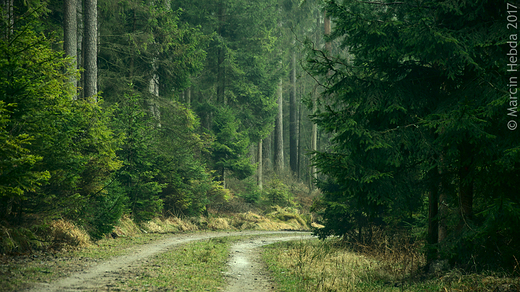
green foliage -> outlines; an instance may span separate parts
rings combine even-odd
[[[226,168],[240,178],[244,178],[252,174],[253,167],[246,157],[246,152],[250,145],[266,137],[272,130],[276,105],[275,91],[278,79],[284,71],[279,67],[280,59],[277,48],[278,42],[278,3],[274,1],[230,1],[226,0],[212,1],[199,0],[195,1],[176,0],[171,2],[173,8],[183,9],[180,19],[194,25],[202,27],[203,34],[212,38],[207,48],[207,57],[204,64],[204,70],[193,79],[191,104],[203,123],[205,130],[215,136],[211,158],[213,168],[221,174]]]
[[[48,171],[39,172],[33,170],[34,164],[43,159],[39,156],[31,155],[30,152],[24,145],[30,144],[31,138],[26,134],[21,134],[15,137],[6,130],[6,126],[10,123],[10,115],[12,113],[5,104],[4,101],[0,101],[0,154],[2,158],[0,162],[0,196],[4,202],[19,200],[24,198],[25,192],[35,191],[44,183],[49,179],[49,175]]]
[[[243,179],[251,175],[254,171],[254,165],[250,164],[250,160],[247,155],[249,150],[249,139],[246,131],[239,131],[239,122],[236,118],[232,109],[228,107],[220,107],[217,111],[214,121],[213,131],[215,134],[215,139],[212,145],[212,155],[215,162],[215,167],[222,171],[231,170],[238,179]]]
[[[435,246],[444,250],[443,254],[461,266],[471,258],[478,262],[489,262],[490,247],[496,258],[513,257],[511,251],[516,247],[511,240],[519,234],[495,220],[492,210],[499,202],[510,202],[508,216],[518,216],[518,199],[515,195],[519,189],[511,184],[518,176],[518,138],[505,127],[508,117],[505,113],[508,97],[504,91],[508,79],[504,45],[510,34],[505,23],[507,4],[503,1],[478,1],[470,3],[442,3],[431,1],[419,3],[408,1],[394,5],[385,1],[379,3],[352,1],[329,1],[324,8],[336,23],[330,39],[347,52],[333,57],[327,52],[310,49],[308,68],[326,86],[319,102],[321,106],[313,117],[320,127],[332,135],[330,151],[316,153],[315,163],[325,176],[318,183],[324,194],[316,206],[325,219],[326,227],[318,232],[322,237],[332,234],[343,235],[355,232],[362,235],[362,229],[372,224],[381,225],[393,224],[416,226],[425,220],[419,220],[425,194],[432,192],[445,194],[446,200],[441,204],[450,211],[449,218],[453,224],[449,229],[451,244]],[[490,246],[494,234],[505,234],[509,239]]]
[[[159,194],[164,186],[156,181],[159,171],[155,164],[157,158],[154,148],[154,139],[156,135],[155,121],[144,112],[142,102],[137,95],[130,96],[126,95],[123,103],[118,104],[118,110],[116,111],[115,128],[119,130],[125,138],[122,146],[117,154],[123,160],[123,165],[117,175],[119,187],[128,199],[128,207],[137,222],[147,221],[151,219],[162,211],[162,200],[159,199]]]
[[[31,222],[33,215],[37,214],[43,220],[66,217],[84,221],[90,216],[103,216],[101,209],[88,214],[83,212],[90,202],[103,193],[103,189],[110,179],[113,172],[121,166],[116,158],[115,151],[120,141],[107,126],[111,111],[103,111],[99,104],[80,100],[73,100],[69,73],[63,73],[62,68],[71,64],[71,60],[62,58],[62,53],[51,49],[53,42],[40,35],[36,35],[29,26],[15,31],[11,40],[0,39],[0,94],[1,120],[0,133],[2,157],[0,176],[1,192],[1,220],[8,225],[19,225]]]
[[[294,204],[293,199],[293,195],[289,191],[288,187],[280,180],[275,178],[270,181],[267,185],[265,192],[265,199],[270,205],[275,206],[275,205],[282,206],[293,206]]]
[[[208,40],[200,32],[199,28],[191,26],[179,21],[180,10],[174,10],[167,6],[168,1],[122,1],[106,0],[99,3],[100,34],[99,73],[100,87],[106,94],[107,101],[118,102],[130,91],[137,91],[143,98],[152,98],[149,91],[150,83],[157,82],[161,96],[171,99],[177,91],[190,85],[189,76],[201,70],[206,53],[204,49]],[[154,75],[161,76],[159,80],[153,81]]]

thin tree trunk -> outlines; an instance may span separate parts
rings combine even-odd
[[[447,197],[443,189],[441,189],[439,195],[439,210],[438,215],[439,219],[438,224],[438,243],[441,244],[446,240],[448,231],[447,230],[447,225],[446,220],[449,211],[447,207]]]
[[[468,143],[464,143],[459,146],[460,158],[461,165],[458,170],[459,180],[459,198],[460,216],[459,229],[468,223],[469,220],[472,220],[473,216],[473,180],[471,176],[471,170],[473,162],[472,153],[472,146]]]
[[[258,161],[257,178],[257,185],[260,190],[263,188],[263,154],[262,152],[263,144],[261,139],[258,144],[257,161]]]
[[[301,176],[302,156],[302,108],[302,104],[300,101],[298,108],[298,142],[297,144],[298,150],[297,157],[298,155],[297,170],[298,168],[297,175],[298,179],[301,180]]]
[[[218,54],[217,59],[217,102],[222,104],[226,104],[225,91],[225,74],[226,74],[224,65],[225,59],[225,50],[221,44],[218,48],[217,53]],[[218,31],[218,35],[221,36],[221,39],[225,39],[222,36],[222,30],[224,26],[225,20],[225,7],[223,7],[222,0],[219,4],[218,13],[219,26]]]
[[[274,163],[274,167],[277,172],[281,172],[284,168],[283,145],[283,104],[282,79],[280,79],[277,92],[278,98],[278,113],[275,120],[275,132]]]
[[[438,213],[439,211],[439,196],[440,183],[438,179],[438,171],[436,167],[432,171],[432,181],[430,189],[428,196],[429,202],[428,227],[428,234],[427,238],[428,244],[433,245],[438,243],[439,235]],[[432,248],[427,254],[428,262],[434,261],[437,257],[437,248]]]
[[[85,30],[84,34],[85,38],[84,40],[85,54],[84,64],[85,68],[84,81],[85,98],[93,97],[96,102],[97,86],[97,0],[85,0],[85,20],[84,24]]]
[[[464,166],[459,169],[459,177],[460,207],[461,217],[460,226],[467,224],[467,222],[473,218],[473,181],[470,177],[470,166]]]
[[[190,107],[191,101],[191,87],[188,87],[186,90],[186,103],[188,107]]]
[[[66,55],[72,57],[77,65],[77,62],[77,5],[76,0],[64,0],[64,22],[63,26],[64,30],[64,50]],[[73,87],[73,98],[76,99],[77,98],[76,93],[77,81],[75,77],[71,77],[70,81]],[[74,66],[73,68],[74,72],[76,69]]]
[[[297,173],[297,164],[298,155],[297,148],[297,114],[296,91],[296,55],[293,48],[291,59],[290,92],[290,105],[289,109],[290,113],[289,132],[289,141],[290,163],[290,168],[293,173]]]
[[[271,132],[263,141],[262,145],[263,149],[262,148],[263,160],[263,165],[264,169],[270,169],[272,166],[272,160],[271,156],[272,150],[271,152],[272,144],[272,138],[273,132]]]
[[[3,37],[8,40],[13,33],[14,31],[14,0],[2,0],[1,4],[2,12],[2,21],[3,19],[5,26],[6,24],[5,30],[3,33]]]
[[[76,0],[77,8],[76,14],[77,28],[77,45],[76,47],[79,52],[76,56],[77,58],[77,68],[84,68],[84,50],[83,45],[84,29],[83,0]],[[77,82],[77,86],[80,88],[84,88],[84,73],[83,69],[80,73],[80,78]],[[77,93],[77,98],[81,99],[84,98],[84,91],[80,89]]]
[[[311,135],[311,149],[313,152],[317,151],[317,124],[313,122],[312,124]],[[312,191],[314,187],[314,183],[317,177],[316,167],[313,164],[313,160],[315,156],[314,152],[311,156],[310,178],[310,188]],[[316,86],[313,92],[313,104],[312,113],[315,113],[317,109],[317,88]]]
[[[330,17],[327,16],[327,11],[324,11],[324,32],[325,36],[329,36],[331,32],[331,28]],[[327,41],[325,44],[325,48],[330,54],[331,50],[331,43]]]
[[[225,190],[226,187],[226,181],[225,172],[225,168],[222,168],[221,171],[221,177],[222,185]]]

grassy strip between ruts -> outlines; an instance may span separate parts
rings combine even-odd
[[[115,291],[221,291],[226,283],[223,273],[227,268],[226,264],[229,254],[229,250],[232,243],[241,240],[252,237],[238,237],[232,236],[207,239],[202,241],[198,241],[175,247],[173,250],[155,256],[153,260],[142,266],[130,271],[114,285],[116,287]]]
[[[435,292],[444,291],[472,291],[486,292],[490,291],[503,292],[509,292],[520,291],[520,278],[505,277],[497,274],[463,274],[459,271],[454,270],[446,272],[441,275],[412,275],[404,273],[395,273],[400,269],[393,267],[389,269],[389,264],[351,252],[339,246],[336,239],[322,241],[304,241],[282,242],[264,247],[263,256],[277,283],[278,291],[291,292],[310,291],[314,292],[325,291],[427,291]]]

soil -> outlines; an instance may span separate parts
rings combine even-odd
[[[132,251],[126,255],[114,258],[104,262],[91,262],[71,275],[50,283],[37,283],[30,289],[24,290],[29,292],[74,291],[113,291],[114,283],[125,278],[129,271],[138,269],[140,265],[151,260],[153,256],[167,251],[173,247],[193,241],[201,240],[218,237],[233,236],[266,235],[266,237],[252,240],[248,239],[232,246],[229,263],[229,272],[225,274],[229,279],[229,285],[227,291],[271,291],[273,286],[270,281],[266,270],[259,256],[259,252],[256,248],[260,246],[284,240],[296,240],[304,237],[309,238],[311,233],[305,232],[269,231],[245,231],[241,232],[213,232],[176,235],[152,243],[134,247]],[[271,237],[276,234],[280,236]]]

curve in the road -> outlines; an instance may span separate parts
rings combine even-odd
[[[233,236],[265,235],[278,234],[285,234],[290,233],[285,231],[246,231],[242,232],[216,232],[175,235],[169,238],[152,243],[135,247],[133,251],[126,255],[117,257],[83,271],[61,279],[51,283],[38,283],[33,288],[27,291],[34,292],[59,292],[93,290],[106,288],[105,286],[112,279],[117,278],[120,273],[138,266],[153,255],[165,252],[172,247],[194,241],[220,237]]]

